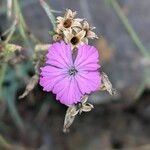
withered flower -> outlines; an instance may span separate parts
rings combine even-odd
[[[74,18],[76,15],[77,14],[75,10],[75,12],[71,11],[73,10],[67,9],[65,14],[64,17],[59,17],[61,16],[57,17],[57,28],[60,30],[68,29],[75,26],[81,27],[81,23],[80,23],[83,19],[78,18],[74,19]]]
[[[83,22],[82,31],[83,29],[86,33],[85,37],[91,39],[98,38],[98,37],[92,30],[96,28],[94,27],[90,27],[89,23],[85,20]]]
[[[76,33],[75,31],[71,30],[68,30],[64,31],[64,39],[66,43],[71,44],[72,48],[74,48],[78,47],[78,46],[86,43],[85,34],[87,33],[83,30],[79,31],[81,32]]]

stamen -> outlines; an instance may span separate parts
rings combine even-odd
[[[69,75],[75,76],[78,71],[73,67],[71,68],[70,68],[68,72],[69,72]]]

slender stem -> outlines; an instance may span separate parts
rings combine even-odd
[[[54,29],[56,28],[56,19],[52,12],[50,7],[44,0],[40,0],[40,3],[46,13],[50,20],[52,24]]]
[[[150,54],[146,48],[144,46],[137,34],[134,30],[128,19],[123,12],[117,1],[118,0],[110,0],[110,3],[118,16],[122,22],[129,34],[136,45],[141,53],[144,57],[148,58],[149,61],[150,59]]]
[[[14,0],[14,7],[15,13],[19,20],[19,27],[20,33],[23,38],[27,44],[28,45],[30,45],[30,43],[27,36],[29,36],[30,39],[32,39],[32,41],[36,43],[40,43],[40,40],[36,38],[33,34],[28,32],[27,24],[26,23],[22,13],[21,10],[18,0]],[[28,33],[30,34],[27,34]]]
[[[13,24],[10,28],[10,30],[9,34],[4,42],[4,43],[8,43],[13,35],[15,31],[17,22],[17,20],[15,20]]]
[[[2,85],[4,80],[7,67],[7,64],[5,63],[2,65],[1,66],[0,72],[1,70],[0,77],[0,99],[2,96]]]
[[[16,17],[19,19],[19,27],[20,33],[24,40],[26,40],[27,39],[26,34],[24,29],[26,26],[25,27],[25,22],[22,15],[18,2],[18,0],[14,0],[14,9]]]

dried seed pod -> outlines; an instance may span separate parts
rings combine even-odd
[[[69,132],[69,128],[72,124],[74,120],[76,115],[78,114],[79,110],[78,111],[76,105],[71,105],[73,106],[69,106],[66,112],[64,123],[63,130],[63,132],[67,133],[65,132]]]
[[[102,72],[101,74],[102,78],[102,81],[103,83],[101,87],[101,90],[107,90],[108,91],[110,95],[115,95],[116,94],[116,90],[114,89],[113,88],[111,83],[106,73]]]
[[[88,103],[87,104],[88,96],[89,95],[85,95],[85,97],[84,95],[80,103],[70,106],[68,108],[66,112],[64,123],[63,132],[69,132],[69,128],[72,124],[75,118],[75,117],[78,113],[81,114],[83,112],[88,112],[92,110],[93,107],[94,109],[94,106],[92,104]]]

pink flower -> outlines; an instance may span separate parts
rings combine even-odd
[[[84,45],[79,46],[76,58],[73,60],[71,47],[69,44],[65,44],[62,40],[59,44],[59,42],[52,44],[48,50],[46,65],[45,67],[41,67],[41,71],[40,84],[43,88],[43,90],[49,92],[51,91],[56,94],[56,99],[60,101],[62,103],[68,106],[80,102],[81,98],[84,94],[88,94],[96,90],[100,87],[101,83],[101,78],[100,74],[98,70],[101,67],[98,63],[99,59],[97,58],[99,57],[97,49],[95,47],[84,44]]]

